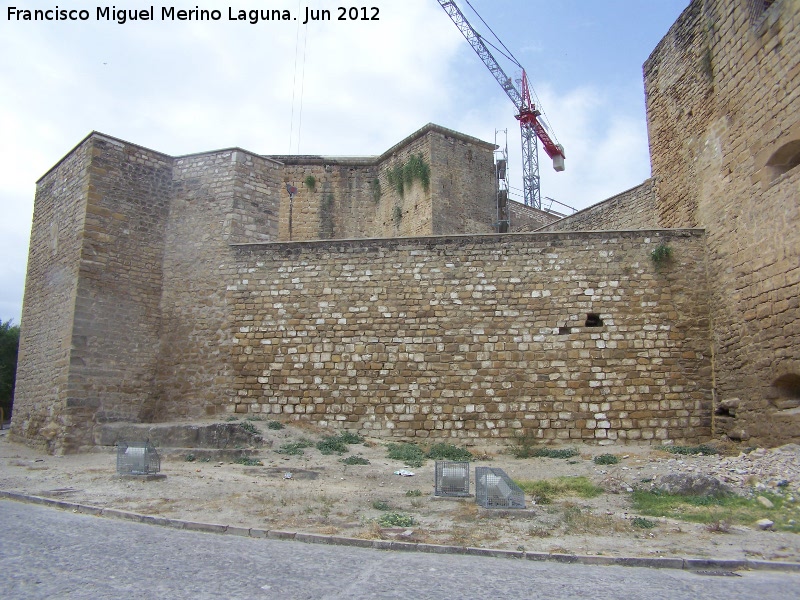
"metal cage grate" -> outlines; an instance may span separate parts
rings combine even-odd
[[[160,470],[160,458],[155,448],[149,442],[139,442],[129,443],[121,442],[117,444],[117,473],[121,475],[150,475],[157,474]]]
[[[435,496],[464,497],[470,496],[469,490],[470,486],[470,467],[469,462],[436,461],[435,468]]]
[[[524,493],[502,469],[487,467],[476,467],[476,503],[485,508],[501,508],[524,509],[525,505]]]

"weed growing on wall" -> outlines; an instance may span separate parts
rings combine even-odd
[[[658,269],[659,268],[667,265],[672,262],[673,254],[671,247],[665,244],[659,244],[651,253],[651,259]]]
[[[395,189],[398,194],[402,197],[406,189],[411,187],[415,180],[420,182],[425,190],[428,190],[430,182],[430,167],[426,162],[422,154],[413,155],[402,165],[397,165],[387,171],[387,178],[389,185]]]
[[[313,192],[316,190],[316,178],[312,175],[308,175],[305,179],[304,181],[306,188]]]

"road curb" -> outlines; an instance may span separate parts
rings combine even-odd
[[[493,558],[557,562],[567,564],[580,564],[596,566],[619,566],[698,571],[774,570],[800,573],[800,563],[759,560],[667,557],[615,557],[516,551],[498,549],[465,547],[385,540],[375,540],[280,530],[268,530],[199,522],[140,514],[122,510],[75,503],[16,492],[0,490],[0,498],[25,503],[40,505],[92,516],[132,521],[145,524],[213,534],[224,534],[261,539],[292,540],[297,542],[367,548],[380,550],[442,554],[457,554]]]

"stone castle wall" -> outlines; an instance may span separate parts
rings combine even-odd
[[[539,229],[541,231],[583,231],[649,229],[658,226],[658,220],[656,210],[657,205],[653,179],[649,179],[640,185]]]
[[[590,234],[551,234],[455,237],[238,246],[227,301],[232,310],[234,383],[236,394],[227,410],[242,414],[287,415],[325,425],[336,424],[381,437],[510,437],[524,430],[541,439],[603,441],[624,440],[699,441],[710,433],[711,380],[708,308],[706,301],[703,234],[699,231],[655,231]],[[666,240],[673,246],[677,263],[662,272],[649,259],[652,248]]]
[[[701,226],[707,229],[715,343],[716,411],[715,432],[768,445],[798,440],[800,428],[800,329],[797,318],[800,298],[800,145],[800,36],[800,0],[781,0],[762,10],[765,4],[714,0],[694,1],[649,58],[644,67],[653,172],[657,182],[661,226]]]
[[[83,241],[82,233],[86,211],[91,144],[84,140],[37,183],[24,300],[24,319],[21,327],[13,418],[13,432],[29,443],[55,450],[61,446],[60,437],[64,428],[63,412],[67,400],[73,320],[77,291],[78,272]]]
[[[311,156],[276,156],[272,158],[284,164],[284,183],[296,187],[298,192],[290,203],[287,192],[283,191],[279,224],[279,238],[285,241],[403,237],[460,233],[491,233],[496,220],[493,145],[435,125],[429,124],[379,156],[358,158]],[[430,170],[427,186],[417,179],[404,183],[401,192],[390,173],[403,167],[412,157],[421,157]]]
[[[278,236],[277,222],[282,174],[277,162],[236,149],[174,159],[173,196],[166,228],[166,247],[164,255],[164,285],[161,300],[162,322],[159,338],[161,353],[156,380],[155,401],[158,419],[165,420],[199,417],[214,414],[230,393],[228,352],[227,347],[230,343],[228,314],[223,273],[231,264],[230,244],[247,240],[275,241]]]

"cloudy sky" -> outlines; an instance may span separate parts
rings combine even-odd
[[[118,1],[108,5],[92,0],[49,2],[18,0],[4,1],[0,24],[0,240],[0,320],[20,320],[35,181],[93,129],[174,156],[234,146],[265,154],[378,155],[429,121],[493,142],[496,130],[507,130],[512,186],[520,188],[519,131],[512,104],[435,0],[370,0],[349,4],[327,0],[194,0],[188,3]],[[525,68],[555,135],[566,149],[567,171],[556,175],[541,151],[542,195],[579,209],[640,183],[650,175],[641,66],[690,0],[470,0],[471,4]],[[90,18],[84,21],[31,22],[17,19],[8,9],[84,9]],[[155,20],[120,23],[98,18],[98,7],[154,8]],[[291,10],[297,21],[230,21],[229,12],[262,8]],[[220,10],[220,21],[162,20],[162,8]],[[367,7],[367,16],[380,20],[339,21],[340,7]],[[301,25],[307,10],[330,10],[332,20]],[[462,10],[483,36],[491,35],[465,0],[458,0]],[[509,76],[519,78],[519,68],[497,56]]]

